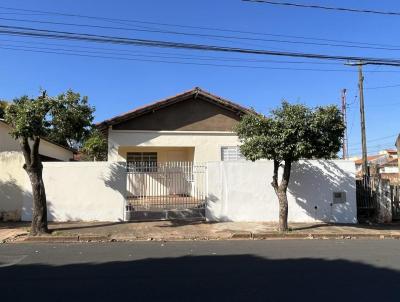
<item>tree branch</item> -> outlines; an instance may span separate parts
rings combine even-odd
[[[275,191],[277,191],[279,186],[278,183],[278,175],[280,164],[281,163],[277,160],[274,160],[274,170],[272,179],[272,183],[271,184]]]
[[[28,139],[24,137],[22,139],[22,136],[19,140],[23,154],[25,161],[25,165],[31,166],[31,150]],[[25,169],[25,166],[24,167]]]
[[[282,191],[286,192],[289,182],[290,178],[292,161],[289,159],[285,159],[285,162],[283,174],[282,178],[281,183],[278,188]]]
[[[39,154],[40,136],[35,136],[34,138],[32,150],[31,157],[31,164],[34,166],[38,165],[40,160]]]

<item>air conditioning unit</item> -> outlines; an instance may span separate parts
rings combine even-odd
[[[346,192],[333,192],[333,204],[338,204],[345,203],[346,201]]]

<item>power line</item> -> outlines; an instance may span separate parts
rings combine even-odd
[[[0,17],[0,20],[21,22],[32,23],[58,25],[94,28],[103,29],[120,30],[140,32],[160,33],[176,35],[193,37],[214,38],[224,39],[243,40],[249,41],[270,42],[279,43],[294,44],[298,44],[320,46],[336,47],[347,48],[366,49],[381,50],[396,51],[400,50],[400,46],[395,47],[367,46],[354,45],[340,44],[324,43],[314,42],[294,41],[278,39],[271,39],[257,38],[245,37],[231,36],[210,34],[192,33],[183,32],[167,30],[151,29],[142,29],[126,27],[117,27],[97,25],[85,24],[58,22],[37,20],[33,20],[10,18],[6,18]]]
[[[368,87],[364,89],[366,89],[370,90],[381,89],[389,88],[400,87],[400,84],[396,84],[394,85],[379,86],[373,87]]]
[[[384,143],[372,145],[368,145],[368,149],[369,147],[370,151],[374,151],[379,150],[383,148],[384,148],[384,146],[394,145],[394,142],[384,142]],[[348,149],[352,151],[357,150],[361,150],[361,146],[359,147],[351,147]]]
[[[381,11],[368,9],[359,9],[340,7],[335,7],[318,5],[306,4],[294,3],[277,1],[259,0],[241,0],[244,2],[249,2],[260,3],[279,6],[287,6],[301,8],[313,9],[326,10],[337,11],[357,13],[372,14],[387,15],[396,16],[400,16],[400,12],[385,11]]]
[[[142,54],[145,56],[149,56],[149,54],[162,55],[168,55],[164,57],[167,58],[190,59],[206,60],[217,61],[224,61],[260,63],[292,64],[329,65],[340,65],[340,63],[332,62],[324,62],[302,61],[292,61],[274,60],[254,59],[250,59],[235,57],[208,56],[200,55],[187,55],[175,54],[168,52],[159,52],[149,51],[143,52],[134,51],[126,49],[117,49],[96,47],[82,46],[70,46],[65,44],[51,43],[28,41],[30,42],[6,39],[0,39],[0,45],[10,46],[17,47],[21,47],[21,45],[9,44],[2,44],[1,41],[16,43],[30,44],[46,45],[73,48],[71,49],[52,49],[55,50],[81,51],[79,48],[110,51],[115,52],[111,54],[123,55]],[[51,48],[47,48],[39,47],[40,48],[51,50]],[[32,48],[32,46],[24,46],[28,47]]]
[[[47,11],[26,9],[15,8],[0,6],[0,9],[15,11],[34,12],[43,15],[47,15],[62,16],[82,18],[94,20],[98,20],[105,21],[113,23],[122,24],[130,24],[134,23],[173,27],[204,30],[222,32],[226,32],[244,34],[263,36],[268,36],[290,38],[309,40],[323,41],[330,42],[335,42],[360,45],[361,44],[366,45],[386,47],[400,47],[399,45],[382,44],[366,42],[356,41],[351,41],[331,39],[312,37],[292,35],[275,34],[260,32],[237,30],[222,28],[210,27],[187,25],[168,23],[153,22],[134,19],[126,19],[114,18],[95,16],[67,13],[63,13],[51,11]],[[13,14],[21,15],[21,13],[15,13]],[[148,26],[143,28],[149,28]]]
[[[350,70],[328,69],[323,69],[301,68],[279,67],[260,66],[244,65],[233,65],[221,64],[203,63],[191,62],[173,61],[159,60],[136,58],[122,57],[108,56],[87,54],[83,54],[78,52],[68,52],[40,50],[36,50],[31,47],[29,49],[25,49],[28,47],[21,48],[9,47],[0,46],[0,49],[12,50],[19,51],[52,54],[65,55],[74,56],[96,58],[106,59],[121,60],[131,61],[146,62],[151,62],[173,64],[187,65],[208,66],[221,67],[240,68],[257,69],[280,70],[303,71],[309,71],[332,72],[354,72]]]
[[[95,35],[93,34],[59,31],[38,29],[34,28],[0,25],[0,33],[11,35],[60,39],[104,43],[123,44],[150,47],[169,48],[206,51],[225,52],[247,54],[266,55],[288,57],[293,57],[315,59],[335,60],[344,61],[363,61],[369,64],[396,66],[400,66],[400,60],[388,58],[375,58],[356,56],[330,55],[310,53],[273,51],[269,50],[232,47],[211,45],[186,43],[157,40],[141,39],[116,36]]]
[[[82,51],[78,49],[80,48],[96,50],[101,50],[110,51],[113,53],[105,53],[103,54],[122,55],[115,52],[124,52],[128,54],[121,53],[125,55],[139,55],[151,57],[173,58],[180,59],[191,59],[211,61],[234,61],[256,63],[266,63],[289,64],[307,64],[314,65],[312,64],[323,65],[340,65],[340,63],[332,62],[324,62],[302,61],[294,61],[274,60],[254,59],[250,59],[235,57],[208,56],[200,55],[185,55],[175,54],[167,52],[155,52],[150,51],[142,52],[134,51],[126,49],[117,49],[96,47],[82,46],[71,46],[64,44],[51,43],[28,41],[30,42],[6,39],[0,39],[0,45],[16,47],[23,47],[41,49],[51,50],[74,51]],[[12,44],[2,44],[1,41],[16,43],[22,43],[32,45],[30,44],[46,45],[73,48],[71,49],[65,49],[40,47],[24,46]],[[348,104],[349,107],[354,104],[354,100],[353,102]],[[90,53],[101,53],[103,52],[88,52]],[[384,70],[378,72],[390,72]],[[317,71],[324,71],[322,69]],[[83,51],[84,53],[89,51]],[[154,56],[152,54],[158,55]]]
[[[392,135],[383,137],[379,137],[374,139],[368,140],[368,142],[372,142],[384,140],[395,137],[399,134],[394,134]],[[357,143],[355,144],[351,144],[354,145],[361,145],[361,143]]]
[[[399,104],[400,106],[400,102],[392,102],[394,103],[381,104],[377,105],[379,104],[375,105],[368,105],[368,107],[387,107],[394,106],[398,107]]]

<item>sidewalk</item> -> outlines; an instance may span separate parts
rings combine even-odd
[[[14,240],[17,238],[26,238],[29,232],[29,229],[30,223],[26,223],[22,222],[18,223],[12,222],[0,222],[0,243],[6,242],[6,241],[10,240]]]
[[[167,241],[180,240],[216,240],[239,239],[288,239],[292,238],[301,239],[342,239],[375,238],[379,239],[390,238],[400,239],[400,224],[376,225],[334,225],[319,223],[290,223],[290,231],[282,234],[276,231],[277,225],[272,223],[252,222],[227,222],[213,223],[207,222],[161,221],[151,222],[105,223],[97,222],[88,223],[82,222],[58,223],[50,223],[49,227],[52,231],[52,235],[40,237],[28,237],[29,223],[0,223],[0,242],[40,241],[57,242],[98,241],[123,241],[146,240],[163,240]]]

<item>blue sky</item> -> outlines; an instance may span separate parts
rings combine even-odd
[[[35,96],[42,87],[52,96],[71,88],[89,97],[89,102],[96,107],[96,121],[100,121],[144,104],[179,93],[197,86],[216,94],[265,113],[278,105],[283,98],[291,102],[300,102],[312,106],[330,104],[340,104],[340,90],[345,87],[348,91],[348,126],[350,155],[360,153],[360,133],[356,69],[337,63],[300,59],[269,57],[169,49],[146,48],[134,46],[101,44],[0,35],[0,98],[11,99],[25,94]],[[76,1],[27,1],[3,0],[0,4],[0,25],[22,26],[54,30],[204,44],[234,46],[247,48],[391,58],[400,58],[400,42],[398,36],[400,17],[336,12],[282,7],[243,2],[239,0],[204,0],[90,1],[86,0]],[[399,129],[400,84],[400,68],[381,66],[365,67],[365,95],[368,147],[371,154],[383,148],[392,148]],[[109,21],[34,13],[5,9],[5,7],[46,11],[198,27],[206,27],[271,34],[280,36],[260,35],[204,30],[192,28],[113,20]],[[396,1],[350,0],[345,1],[295,0],[299,2],[391,11],[400,11],[400,3]],[[162,30],[252,38],[251,40],[188,36],[140,31],[144,30]],[[315,43],[326,43],[357,46],[369,46],[360,42],[390,45],[391,50],[278,42],[264,40],[279,40]],[[15,20],[44,21],[124,28],[112,29],[24,22]],[[288,35],[312,38],[358,42],[353,44],[283,37]],[[230,66],[218,66],[149,62],[143,60],[183,62],[198,64],[217,64]],[[81,55],[108,56],[114,59],[88,57]],[[374,89],[370,88],[393,85],[399,85],[395,87]],[[297,68],[314,69],[319,71],[292,70]],[[296,61],[302,63],[286,63]]]

